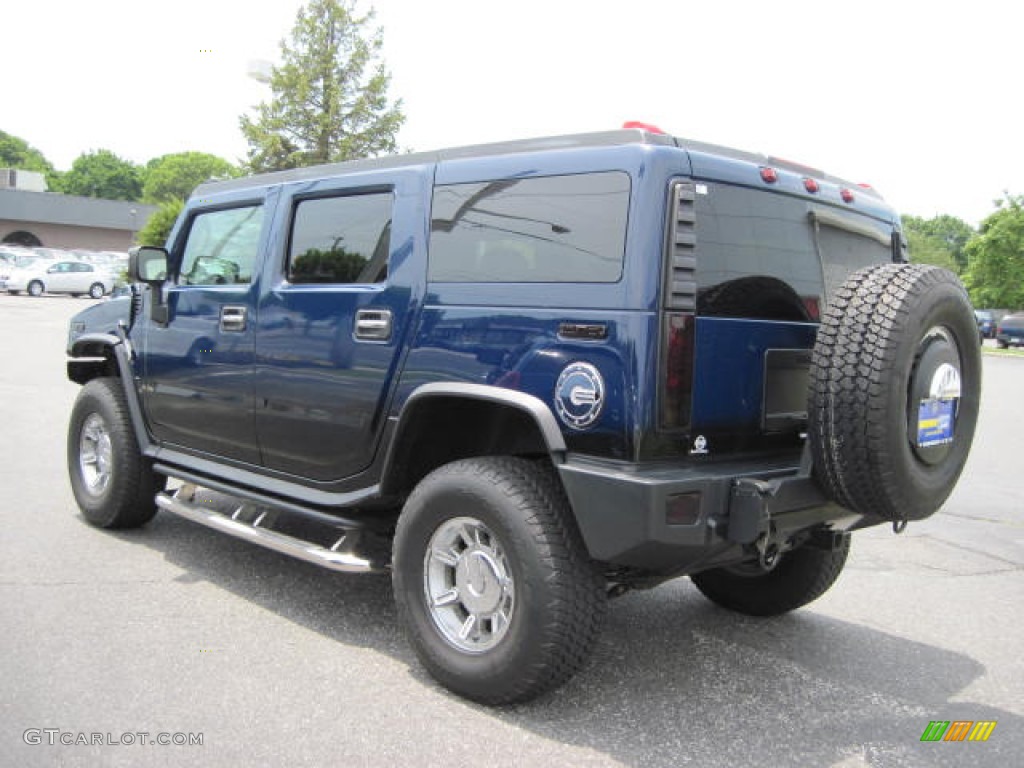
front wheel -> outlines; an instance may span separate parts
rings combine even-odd
[[[100,283],[94,283],[89,290],[89,296],[94,299],[98,299],[102,298],[105,293],[104,286]]]
[[[37,280],[32,280],[27,287],[27,292],[34,297],[40,297],[44,292],[44,287],[43,283]]]
[[[768,571],[755,564],[746,564],[709,570],[691,575],[691,580],[708,599],[725,608],[751,616],[774,616],[797,609],[815,600],[827,591],[837,579],[847,559],[850,547],[850,535],[845,535],[835,549],[823,549],[809,543],[781,555],[775,567]]]
[[[80,391],[73,407],[69,427],[67,449],[69,475],[73,492],[84,517],[92,525],[103,528],[127,528],[138,527],[149,521],[156,513],[155,496],[163,487],[166,478],[153,472],[151,462],[142,455],[138,447],[120,380],[113,378],[98,378],[90,381]]]
[[[566,682],[583,665],[596,639],[605,610],[606,598],[604,580],[586,552],[552,467],[517,458],[491,457],[463,460],[441,467],[422,480],[409,498],[399,520],[394,545],[393,582],[399,614],[418,657],[433,677],[455,693],[485,704],[509,704],[531,699]]]

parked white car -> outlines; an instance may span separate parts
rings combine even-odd
[[[24,260],[13,268],[2,270],[7,274],[0,274],[0,290],[6,290],[13,295],[26,290],[31,296],[39,296],[46,292],[55,293],[68,293],[74,295],[86,294],[95,299],[101,298],[112,290],[114,285],[114,277],[108,270],[80,261],[64,260],[60,261],[38,260]]]

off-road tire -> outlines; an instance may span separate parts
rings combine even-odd
[[[691,575],[691,580],[706,597],[721,607],[751,616],[774,616],[795,610],[817,599],[835,583],[847,559],[851,536],[845,535],[835,550],[825,549],[809,544],[779,555],[779,561],[772,570],[766,572],[755,564],[713,569]]]
[[[563,684],[583,666],[596,640],[606,608],[606,589],[603,577],[587,555],[559,481],[550,464],[509,457],[485,457],[457,461],[435,470],[417,485],[401,513],[394,542],[393,583],[399,615],[413,648],[430,674],[451,691],[475,701],[496,706],[526,701]],[[430,542],[458,520],[473,520],[494,537],[481,536],[512,581],[510,592],[514,597],[504,634],[493,645],[478,652],[457,647],[441,627],[439,608],[429,606],[427,589],[437,570]],[[471,547],[467,546],[457,557],[467,560]],[[457,611],[462,605],[444,610]]]
[[[853,273],[832,298],[820,325],[813,354],[809,398],[809,437],[817,477],[828,496],[839,504],[860,513],[894,521],[920,520],[936,512],[951,492],[966,461],[975,430],[981,389],[981,361],[976,322],[967,294],[957,277],[944,269],[918,264],[887,264],[866,268]],[[951,444],[923,449],[915,444],[920,401],[935,366],[930,360],[944,356],[958,371],[962,392],[957,401]]]
[[[111,529],[139,527],[149,521],[156,513],[155,494],[164,488],[166,478],[152,471],[152,463],[140,453],[120,379],[105,377],[91,380],[81,389],[73,407],[68,431],[67,452],[70,482],[75,497],[85,519],[94,526]]]

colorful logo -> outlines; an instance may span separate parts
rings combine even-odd
[[[983,742],[988,740],[997,724],[997,721],[930,721],[920,738],[921,742],[954,741],[974,741]]]

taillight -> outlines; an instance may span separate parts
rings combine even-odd
[[[663,428],[670,429],[686,428],[689,424],[693,380],[694,328],[695,324],[693,315],[688,313],[667,313],[664,317],[663,342],[663,387],[661,395],[661,414],[660,423]]]
[[[811,296],[807,296],[802,299],[806,311],[810,320],[816,322],[820,321],[820,302],[818,297]]]

